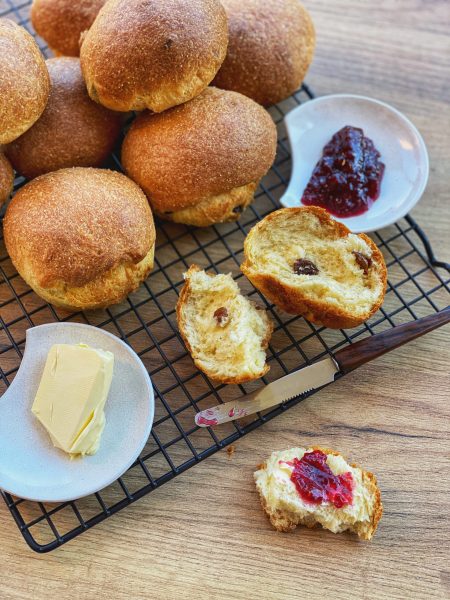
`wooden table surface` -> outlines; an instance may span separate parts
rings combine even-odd
[[[4,504],[0,501],[0,597],[4,600],[40,600],[46,598],[102,599],[145,598],[168,600],[173,598],[198,599],[388,598],[450,598],[450,426],[449,328],[443,328],[357,371],[241,440],[231,458],[224,450],[114,517],[49,555],[35,555],[25,544]],[[431,160],[430,182],[423,201],[413,214],[427,231],[438,254],[450,259],[449,165],[450,161],[450,36],[448,0],[309,0],[307,4],[315,20],[318,37],[316,58],[307,80],[316,93],[350,92],[371,95],[395,105],[413,119],[425,137]],[[273,532],[260,509],[252,478],[253,468],[273,450],[311,444],[334,447],[379,475],[385,513],[373,542],[364,543],[347,534],[337,535],[321,530],[298,530],[291,535]]]

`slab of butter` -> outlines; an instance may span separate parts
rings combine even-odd
[[[55,344],[50,349],[40,384],[32,408],[33,413],[47,430],[54,445],[72,456],[92,455],[97,452],[105,425],[104,408],[112,380],[114,361],[114,356],[111,352],[91,348],[86,345]]]

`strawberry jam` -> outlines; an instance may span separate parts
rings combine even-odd
[[[354,482],[351,472],[347,472],[340,475],[335,475],[331,470],[327,463],[327,455],[318,449],[304,454],[300,460],[296,458],[288,464],[293,467],[291,479],[303,501],[315,504],[322,504],[322,502],[328,502],[333,504],[337,508],[341,508],[352,503]]]
[[[340,217],[350,217],[364,213],[379,196],[385,168],[385,164],[379,160],[381,156],[371,139],[365,137],[362,129],[346,126],[336,133],[324,148],[322,157],[317,164],[302,197],[302,204],[319,206],[324,208],[334,215]]]

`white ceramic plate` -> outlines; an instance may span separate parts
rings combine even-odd
[[[366,136],[372,139],[386,166],[380,196],[366,212],[358,216],[346,218],[335,218],[346,225],[352,232],[370,232],[392,224],[407,214],[421,198],[427,183],[429,172],[429,162],[426,146],[416,127],[401,113],[387,104],[367,97],[352,95],[331,95],[309,101],[290,112],[285,119],[291,147],[293,164],[290,184],[280,201],[285,207],[300,206],[303,192],[322,153],[323,148],[337,131],[347,125],[362,128]]]
[[[138,457],[149,437],[154,415],[154,396],[150,378],[140,359],[132,349],[112,334],[92,326],[73,323],[56,323],[35,327],[27,331],[25,353],[19,370],[12,384],[0,399],[0,488],[18,497],[43,502],[63,502],[76,499],[93,493],[109,485],[124,473]],[[115,353],[115,364],[111,388],[105,408],[106,424],[99,451],[95,455],[73,460],[65,453],[53,447],[48,434],[31,412],[31,407],[39,384],[49,349],[55,343],[75,344],[80,342]]]

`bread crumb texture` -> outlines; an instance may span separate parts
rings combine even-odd
[[[288,312],[303,315],[310,320],[331,327],[352,327],[368,319],[380,306],[383,300],[386,286],[386,268],[382,254],[372,240],[364,234],[353,234],[343,225],[333,220],[324,209],[316,207],[283,209],[276,211],[257,224],[250,232],[245,241],[245,260],[241,269],[253,283],[259,289],[273,302]],[[295,264],[302,260],[312,264],[318,272],[314,274],[297,274]],[[362,269],[360,257],[355,252],[366,257],[370,266],[367,270]]]
[[[214,380],[223,383],[241,383],[262,377],[269,369],[266,363],[266,352],[273,326],[265,310],[258,308],[256,304],[241,295],[238,286],[230,274],[210,275],[193,264],[185,275],[185,284],[181,292],[177,308],[177,317],[180,331],[188,349],[197,367]]]
[[[349,531],[357,534],[361,539],[369,540],[373,537],[383,512],[381,497],[376,478],[372,473],[365,471],[357,465],[348,463],[342,455],[332,450],[317,448],[306,449],[299,447],[284,451],[273,452],[270,457],[254,474],[255,483],[264,509],[273,527],[279,531],[290,532],[300,525],[312,528],[318,525],[335,533]],[[353,502],[338,509],[330,502],[315,504],[306,502],[300,497],[294,484],[291,480],[291,466],[284,464],[296,458],[300,460],[305,453],[315,449],[322,450],[327,456],[327,463],[333,473],[338,475],[350,472],[354,481]]]

